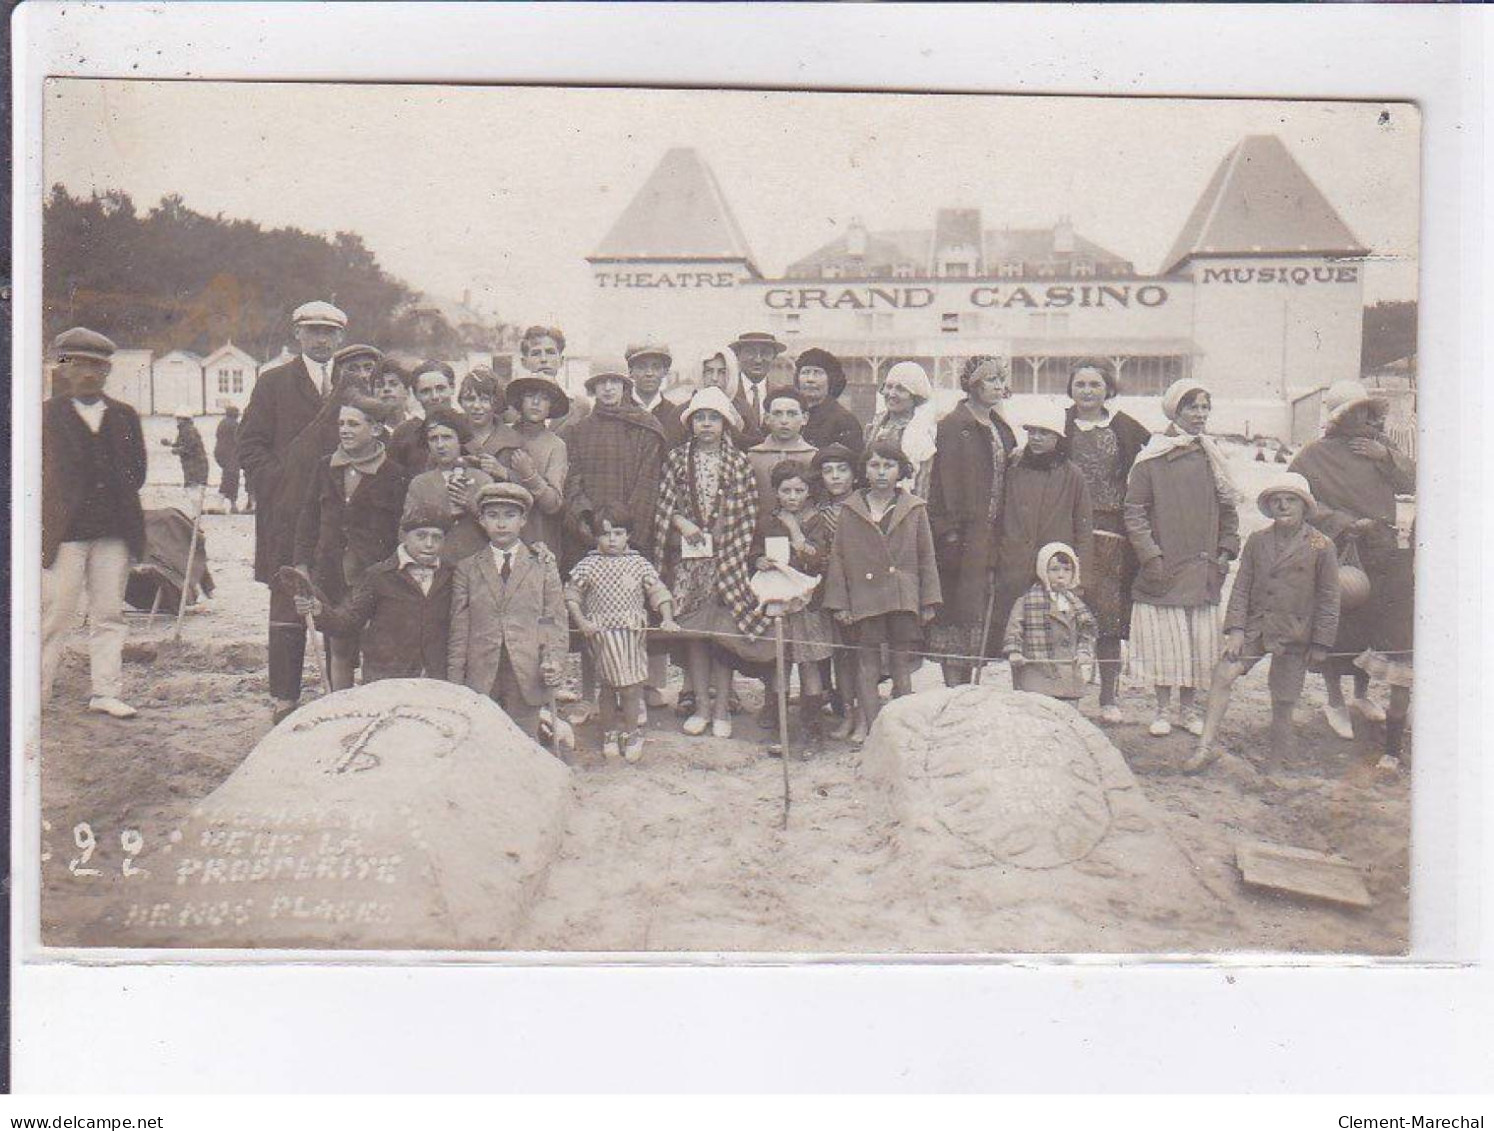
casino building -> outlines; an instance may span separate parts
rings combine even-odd
[[[881,232],[851,218],[843,236],[791,263],[779,278],[764,278],[718,180],[694,149],[671,149],[589,258],[593,277],[592,340],[597,351],[620,352],[625,343],[647,337],[671,343],[678,371],[689,375],[700,354],[747,329],[770,329],[796,352],[813,345],[832,350],[847,364],[850,406],[868,413],[878,379],[895,362],[909,358],[925,364],[937,387],[955,388],[963,359],[980,353],[1010,356],[1016,394],[1063,394],[1072,359],[1101,358],[1117,377],[1128,407],[1156,420],[1156,395],[1179,376],[1194,374],[1217,392],[1213,428],[1290,438],[1316,429],[1318,392],[1336,380],[1360,376],[1363,247],[1277,136],[1244,137],[1219,163],[1156,275],[1139,274],[1132,263],[1076,231],[1066,217],[1040,229],[993,228],[980,208],[939,208],[929,228]]]

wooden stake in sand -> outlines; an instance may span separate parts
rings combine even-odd
[[[551,753],[558,760],[561,756],[560,718],[558,712],[558,696],[556,687],[546,686],[546,703],[550,718],[551,744]],[[541,634],[555,627],[554,617],[543,616],[537,621]],[[539,654],[540,667],[543,671],[549,659],[548,645],[541,643]],[[589,646],[589,642],[584,642],[583,647]]]
[[[995,571],[991,570],[987,576],[988,598],[984,615],[979,652],[972,678],[972,683],[979,686],[986,663],[996,595],[996,582]]]
[[[307,597],[323,600],[310,579],[296,567],[287,565],[277,568],[272,578],[273,586],[294,597]],[[317,632],[313,615],[308,613],[304,615],[304,623],[311,645],[314,660],[325,694],[331,694],[333,690],[329,678],[324,653],[326,640]]]
[[[772,602],[765,608],[773,620],[775,633],[775,667],[778,714],[779,746],[783,777],[783,828],[787,829],[791,800],[789,773],[789,754],[787,713],[788,685],[785,638],[783,621],[785,608],[781,602]]]
[[[199,489],[193,516],[189,545],[173,639],[180,640],[182,632],[184,616],[188,601],[188,595],[192,586],[191,575],[196,553],[199,526],[205,505],[206,484],[202,484]]]

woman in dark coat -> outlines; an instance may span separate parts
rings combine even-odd
[[[213,456],[221,470],[219,494],[230,503],[230,513],[237,513],[237,500],[240,484],[240,469],[238,455],[239,408],[235,405],[230,404],[225,407],[225,415],[217,426]]]
[[[1012,607],[1037,579],[1036,566],[1039,550],[1051,543],[1063,543],[1077,554],[1080,579],[1085,578],[1095,559],[1091,499],[1084,476],[1070,461],[1063,411],[1055,405],[1039,402],[1013,414],[1025,435],[1024,445],[1011,461],[1004,482],[1005,495],[995,557],[996,600],[993,607],[992,634],[1002,636]]]
[[[398,529],[410,479],[404,468],[387,455],[383,442],[376,438],[376,425],[384,410],[381,402],[361,396],[338,410],[339,448],[319,463],[297,525],[294,561],[310,575],[329,605],[339,605],[368,568],[393,554],[398,544]],[[329,636],[330,678],[334,691],[352,686],[358,658],[357,636]]]
[[[1137,455],[1150,439],[1150,431],[1128,415],[1106,405],[1119,392],[1110,366],[1101,360],[1081,360],[1070,369],[1068,395],[1073,403],[1067,412],[1066,436],[1070,459],[1085,478],[1093,506],[1094,562],[1082,572],[1085,599],[1095,614],[1098,628],[1096,655],[1099,666],[1101,718],[1108,723],[1119,723],[1123,718],[1117,699],[1122,639],[1128,639],[1132,603],[1131,590],[1138,568],[1135,554],[1126,536],[1122,513],[1128,475]]]
[[[1324,395],[1327,422],[1323,437],[1305,446],[1289,467],[1307,479],[1316,503],[1307,520],[1335,542],[1341,551],[1353,544],[1372,586],[1369,601],[1342,610],[1336,642],[1323,670],[1328,700],[1323,712],[1331,728],[1343,739],[1353,738],[1349,705],[1371,722],[1384,721],[1384,711],[1368,697],[1369,673],[1354,664],[1357,657],[1368,649],[1389,653],[1405,644],[1391,640],[1391,608],[1386,599],[1399,554],[1396,524],[1396,495],[1415,492],[1415,464],[1395,447],[1383,430],[1388,403],[1372,396],[1362,383],[1346,379],[1331,386]],[[1355,697],[1351,705],[1344,702],[1342,676],[1353,675]]]
[[[992,590],[996,538],[1004,502],[1004,481],[1010,454],[1016,445],[1013,430],[998,410],[1010,395],[1010,368],[1007,359],[977,354],[965,363],[959,379],[967,397],[939,424],[929,487],[928,510],[936,545],[940,583],[944,604],[928,635],[932,650],[960,658],[942,661],[944,680],[948,687],[971,682],[974,661],[963,657],[999,654],[1001,633],[992,631],[993,641],[983,640]]]
[[[799,355],[796,362],[795,387],[805,399],[808,418],[802,433],[803,439],[818,450],[838,442],[853,451],[859,451],[862,437],[862,422],[838,400],[845,389],[847,381],[842,364],[836,356],[822,349],[810,348]]]

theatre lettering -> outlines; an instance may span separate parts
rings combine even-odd
[[[1046,309],[1128,307],[1134,302],[1145,307],[1162,306],[1168,299],[1167,287],[1155,284],[1136,286],[1124,284],[1061,284],[1043,287],[980,285],[960,293],[964,302],[971,307],[981,309]],[[925,286],[889,287],[867,286],[834,287],[772,287],[763,292],[764,305],[773,310],[915,310],[932,306],[937,298],[935,288]]]

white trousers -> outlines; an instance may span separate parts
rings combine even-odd
[[[124,597],[130,569],[130,558],[126,541],[113,538],[62,543],[52,566],[42,571],[42,698],[49,698],[67,634],[75,624],[80,595],[87,594],[92,695],[96,697],[122,697],[122,650],[127,634],[123,611]]]

